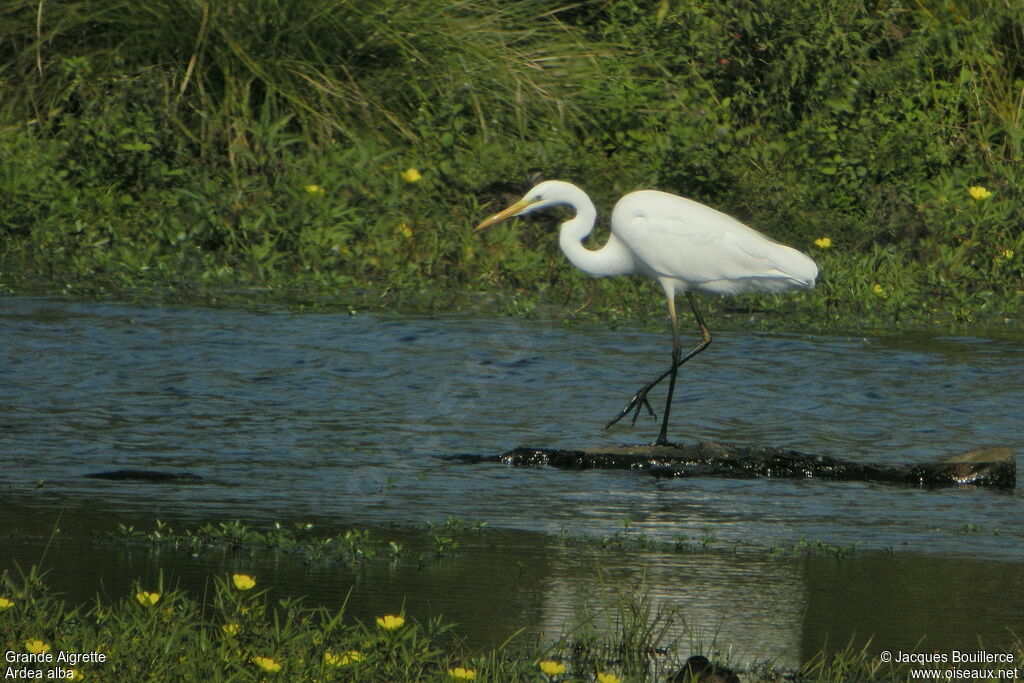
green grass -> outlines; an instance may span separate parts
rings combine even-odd
[[[598,593],[605,596],[589,603],[560,631],[538,640],[524,635],[525,628],[505,634],[498,646],[466,646],[458,625],[441,618],[420,619],[416,614],[400,609],[400,622],[354,619],[342,605],[309,607],[304,601],[263,588],[260,575],[211,574],[203,588],[184,591],[166,580],[164,571],[119,595],[99,586],[93,600],[71,605],[48,582],[46,572],[34,566],[26,571],[0,574],[0,649],[21,654],[47,646],[55,661],[31,668],[76,670],[78,681],[162,680],[254,681],[258,680],[449,681],[458,668],[472,670],[479,681],[595,681],[599,673],[630,681],[667,680],[683,667],[688,656],[702,654],[739,672],[743,680],[838,681],[910,680],[911,665],[881,661],[869,645],[838,647],[812,655],[797,669],[780,669],[771,662],[753,663],[746,670],[735,663],[744,656],[719,640],[686,630],[686,611],[653,604],[641,586],[622,586]],[[459,553],[458,540],[483,531],[484,525],[451,518],[406,536],[407,548],[370,531],[353,529],[327,536],[306,523],[257,527],[234,521],[177,529],[158,521],[149,531],[122,525],[95,540],[99,553],[106,545],[147,546],[159,551],[161,562],[173,572],[174,558],[224,552],[269,558],[289,552],[311,565],[390,571],[396,563],[438,561]],[[674,543],[648,543],[624,522],[622,531],[604,539],[560,538],[563,544],[599,547],[612,552],[775,553],[835,557],[838,562],[858,550],[802,540],[790,548],[738,546],[719,541],[710,527],[695,538],[680,538]],[[103,653],[106,661],[69,662],[56,659],[60,653]],[[563,674],[544,675],[538,664],[549,660],[565,667]],[[1024,661],[1024,645],[1017,638],[1010,647],[1017,663]],[[60,555],[59,542],[49,550],[52,558]]]
[[[138,545],[160,550],[186,552],[195,557],[212,551],[288,553],[299,557],[305,565],[338,565],[361,570],[371,563],[393,564],[413,561],[422,566],[429,557],[441,558],[457,550],[460,542],[467,534],[481,532],[487,525],[483,522],[468,523],[452,517],[443,523],[429,523],[415,550],[394,540],[388,540],[367,529],[350,528],[332,536],[324,536],[310,523],[295,523],[289,527],[277,522],[265,529],[245,524],[238,520],[205,524],[194,529],[178,528],[157,520],[152,530],[137,529],[132,525],[118,524],[117,529],[104,535],[99,542],[119,545]]]
[[[10,653],[49,652],[53,661],[7,660],[15,669],[31,669],[91,681],[159,680],[252,681],[262,680],[455,681],[457,669],[470,670],[479,681],[594,681],[600,673],[626,681],[664,680],[683,666],[673,653],[677,645],[668,639],[669,628],[681,615],[653,609],[647,601],[627,591],[601,611],[583,617],[578,625],[547,644],[523,644],[513,632],[501,646],[487,651],[471,651],[460,644],[457,627],[440,619],[421,621],[411,614],[383,615],[368,624],[346,617],[344,604],[336,610],[306,607],[298,600],[277,597],[246,580],[248,575],[213,576],[206,592],[196,597],[158,580],[155,585],[137,585],[130,595],[97,598],[90,604],[71,608],[46,584],[45,573],[33,568],[18,576],[0,576],[0,647]],[[777,671],[766,665],[741,673],[756,680],[825,681],[880,681],[911,680],[910,665],[883,662],[864,647],[816,655],[797,671]],[[540,662],[553,662],[564,668],[562,674],[542,674]],[[1024,643],[1018,641],[1012,654],[1018,664],[1024,656]],[[597,628],[598,623],[614,624],[610,629]]]
[[[734,317],[734,324],[773,326],[776,312],[793,328],[1019,326],[1024,295],[1024,193],[1020,169],[1024,136],[1024,8],[1019,3],[902,1],[873,4],[845,0],[715,4],[651,0],[564,6],[539,0],[421,4],[276,1],[259,5],[173,0],[151,3],[53,3],[44,1],[0,10],[0,80],[8,94],[0,103],[0,288],[10,292],[36,291],[199,300],[236,294],[285,302],[451,309],[469,308],[477,292],[493,293],[500,312],[651,321],[665,317],[655,288],[623,278],[595,282],[575,271],[556,248],[555,218],[506,224],[479,236],[471,226],[527,189],[532,170],[578,183],[591,193],[606,217],[616,197],[638,187],[659,187],[711,204],[814,256],[822,266],[821,286],[810,295],[717,305],[720,309],[761,307],[769,313]],[[972,185],[993,193],[982,201],[967,194]],[[814,246],[822,236],[833,240],[828,251]],[[402,177],[412,167],[420,180]]]
[[[53,595],[40,572],[34,568],[19,577],[4,575],[0,581],[0,648],[21,653],[46,647],[56,657],[59,652],[102,653],[107,661],[78,664],[74,667],[85,681],[178,680],[233,681],[265,680],[432,681],[454,680],[451,672],[460,667],[474,671],[478,681],[594,680],[597,673],[614,673],[626,680],[644,680],[650,675],[664,675],[672,662],[663,653],[669,616],[635,600],[619,606],[629,617],[610,633],[599,635],[585,623],[548,646],[520,644],[514,632],[503,645],[486,652],[471,652],[461,645],[454,626],[439,620],[419,621],[412,615],[383,615],[371,623],[361,623],[346,617],[344,604],[336,611],[306,608],[298,600],[278,599],[261,589],[235,580],[246,576],[212,577],[209,591],[196,597],[159,582],[152,586],[139,585],[131,595],[108,599],[98,598],[90,605],[72,608]],[[566,675],[547,677],[540,672],[539,661],[555,661],[566,667]]]

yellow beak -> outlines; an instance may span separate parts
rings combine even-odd
[[[535,202],[524,200],[519,201],[498,213],[491,216],[483,221],[474,228],[474,232],[482,230],[504,220],[512,217],[518,214],[527,208]]]

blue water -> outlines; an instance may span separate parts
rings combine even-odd
[[[275,308],[231,309],[9,297],[0,300],[0,483],[8,505],[46,515],[62,509],[95,521],[157,517],[181,523],[241,518],[254,523],[308,519],[327,525],[415,526],[452,517],[487,522],[491,530],[527,531],[552,540],[560,533],[600,537],[622,530],[664,541],[713,535],[717,544],[765,550],[806,540],[878,551],[893,550],[932,562],[989,562],[1013,574],[1024,560],[1024,494],[971,489],[926,491],[874,484],[701,478],[658,480],[626,472],[569,472],[458,464],[443,457],[458,453],[495,454],[519,445],[577,448],[652,441],[659,424],[648,417],[603,431],[634,390],[668,362],[668,333],[453,315],[421,317],[334,313],[301,313]],[[984,445],[1023,446],[1024,344],[1008,340],[934,336],[840,337],[726,331],[682,372],[669,439],[783,446],[865,462],[909,463],[930,461]],[[84,479],[86,473],[123,468],[192,472],[204,480],[190,486]],[[772,561],[757,567],[787,575],[778,590],[806,594],[802,569]],[[738,581],[705,586],[702,595],[725,595]],[[800,635],[771,656],[792,657]],[[764,622],[755,620],[735,633],[763,631]],[[666,567],[697,560],[668,557]],[[710,578],[721,570],[686,570]],[[750,566],[738,576],[761,576]]]

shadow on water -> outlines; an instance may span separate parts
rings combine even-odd
[[[525,626],[528,639],[561,633],[590,607],[608,602],[625,586],[679,610],[682,655],[694,647],[732,647],[734,661],[794,665],[822,648],[873,639],[871,648],[912,650],[923,637],[929,649],[999,647],[1024,630],[1024,499],[1020,491],[928,491],[851,483],[709,479],[653,480],[618,472],[568,472],[454,464],[435,456],[464,452],[496,453],[518,445],[590,447],[648,440],[657,432],[653,420],[605,433],[599,428],[638,384],[665,361],[665,335],[457,317],[405,318],[182,308],[0,298],[0,488],[1,569],[36,564],[55,525],[63,530],[45,556],[54,588],[77,602],[102,591],[124,596],[136,578],[153,583],[163,568],[166,579],[201,594],[212,575],[233,571],[257,572],[262,587],[336,608],[349,595],[349,612],[362,620],[402,608],[419,619],[442,613],[475,645],[494,646]],[[864,461],[928,461],[986,443],[1021,447],[1019,420],[1024,382],[1024,346],[1008,341],[951,338],[863,339],[721,333],[712,349],[686,370],[671,438],[776,445]],[[453,556],[352,570],[334,566],[305,566],[296,556],[182,552],[97,544],[91,537],[122,522],[148,530],[157,518],[178,526],[237,519],[253,525],[310,520],[327,535],[352,526],[375,528],[385,538],[415,544],[416,528],[451,517],[487,523],[490,531],[464,539]],[[87,473],[122,467],[198,473],[199,484],[154,484],[86,479]],[[565,542],[563,533],[576,540],[616,536],[697,547],[697,553],[601,548],[596,542]],[[771,552],[800,545],[859,549],[851,554]]]

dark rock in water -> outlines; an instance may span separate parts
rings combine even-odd
[[[189,472],[180,473],[133,469],[118,470],[85,474],[84,477],[113,480],[134,481],[142,481],[152,483],[179,482],[188,482],[201,481],[203,477]]]
[[[741,683],[738,675],[733,671],[721,665],[712,662],[705,657],[698,655],[690,657],[679,671],[668,679],[670,683]]]
[[[1013,449],[1005,447],[980,448],[933,463],[908,465],[894,465],[854,462],[826,456],[805,454],[794,450],[775,447],[751,447],[709,442],[679,444],[617,447],[598,450],[574,450],[517,448],[487,460],[518,466],[550,466],[562,469],[628,469],[662,477],[718,476],[744,478],[764,477],[796,479],[813,478],[834,481],[867,481],[923,487],[980,486],[1010,490],[1016,485],[1016,466]]]

